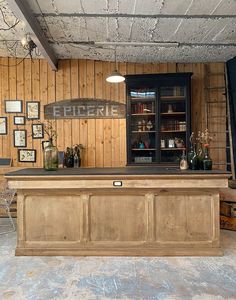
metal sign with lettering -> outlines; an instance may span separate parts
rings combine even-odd
[[[126,106],[124,103],[120,103],[115,101],[103,100],[99,99],[81,98],[83,99],[77,99],[65,100],[52,103],[44,106],[44,115],[45,119],[77,119],[82,118],[87,119],[91,118],[93,119],[110,118],[115,119],[121,118],[125,118],[126,114]]]

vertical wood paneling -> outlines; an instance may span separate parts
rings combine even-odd
[[[8,62],[9,64],[8,58],[3,58],[2,61],[2,71],[2,99],[3,101],[1,106],[2,110],[1,109],[2,116],[5,116],[5,109],[4,100],[9,99],[10,94],[9,80],[9,75]],[[9,146],[10,148],[11,142],[13,145],[12,138],[13,138],[12,133],[10,130],[11,125],[10,127],[8,124],[8,129],[9,129],[7,137],[6,135],[4,135],[1,137],[2,145],[2,155],[5,157],[9,157],[10,150]],[[11,115],[8,119],[9,124],[12,123],[12,117]],[[16,95],[16,89],[15,91],[15,97]],[[15,153],[16,152],[12,153],[15,154]],[[15,155],[14,155],[15,157],[17,156]]]
[[[44,61],[46,60],[40,60],[39,67],[39,87],[40,107],[40,112],[41,120],[44,121],[43,115],[44,113],[44,107],[48,102],[48,87],[49,89],[48,80],[48,67],[47,62]],[[42,151],[37,151],[37,166],[43,166],[43,155]],[[33,142],[35,148],[38,149],[42,148],[42,140],[40,139],[34,139]],[[37,124],[38,120],[31,123],[33,124]],[[45,140],[49,140],[47,136],[45,136]],[[33,98],[32,100],[38,100],[37,98]],[[36,68],[36,73],[37,71],[37,66]],[[37,72],[35,75],[37,76]],[[38,84],[37,82],[34,83]]]
[[[118,97],[120,102],[122,103],[126,103],[126,95],[125,90],[126,92],[125,86],[125,82],[121,82],[123,83],[118,84]],[[126,63],[119,63],[119,71],[120,71],[122,75],[126,75],[127,73],[127,67]],[[117,98],[116,99],[117,101]]]
[[[223,145],[226,144],[226,135],[223,133],[226,132],[226,118],[225,118],[227,113],[226,106],[222,103],[221,107],[223,108],[218,111],[219,116],[218,121],[219,138],[218,141],[219,145]],[[218,86],[223,88],[225,80],[224,77],[224,64],[222,63],[218,63],[218,76],[217,74],[218,80]],[[224,163],[226,160],[226,151],[225,153],[224,149],[219,149],[219,161],[220,163]],[[226,102],[225,92],[224,89],[221,88],[219,91],[220,102]],[[224,169],[224,165],[220,165],[219,169]]]
[[[25,60],[24,63],[24,98],[25,102],[35,100],[33,99],[32,98],[32,79],[31,60]],[[37,122],[27,121],[24,127],[27,131],[27,147],[28,149],[39,148],[39,144],[38,146],[39,141],[35,140],[32,139],[32,124]],[[39,162],[41,161],[40,157],[41,153],[41,151],[38,151],[37,161]],[[41,110],[40,112],[40,116],[42,114]],[[26,107],[24,104],[24,108],[26,109]],[[47,79],[46,82],[47,84]]]
[[[103,147],[104,167],[108,167],[111,166],[112,158],[111,136],[112,132],[111,128],[112,126],[112,120],[110,119],[104,119],[103,122]],[[102,65],[102,73],[103,77],[102,82],[102,98],[105,99],[110,99],[111,97],[111,89],[114,84],[108,83],[107,84],[106,79],[111,73],[111,67],[110,63],[103,62]]]
[[[17,126],[13,124],[13,118],[15,114],[4,114],[4,99],[18,99],[23,100],[23,113],[17,115],[25,115],[25,102],[29,100],[41,101],[41,121],[44,122],[43,113],[45,104],[65,99],[82,98],[108,99],[125,103],[126,99],[125,83],[115,84],[106,83],[105,79],[115,68],[115,63],[87,60],[65,60],[59,61],[59,68],[57,72],[52,71],[45,60],[26,60],[17,66],[11,67],[21,60],[13,58],[1,58],[1,63],[7,65],[6,67],[0,66],[0,93],[1,101],[0,105],[1,115],[8,117],[8,135],[0,137],[0,155],[6,157],[10,154],[14,161],[14,166],[31,166],[31,164],[17,163],[17,148],[13,148],[13,129],[28,129],[28,148],[33,148],[37,150],[37,162],[34,166],[42,166],[42,157],[41,140],[32,140],[31,133],[31,124],[38,121],[27,121],[26,126]],[[57,145],[60,151],[79,142],[86,147],[82,153],[82,166],[95,167],[125,166],[126,162],[126,119],[100,119],[74,119],[72,120],[56,120],[55,125],[58,134]],[[117,63],[118,70],[123,74],[137,74],[179,72],[193,72],[192,81],[192,130],[196,131],[206,129],[206,102],[208,95],[204,84],[206,80],[205,65],[209,68],[211,73],[216,73],[209,81],[210,86],[224,86],[223,63],[214,63],[204,64],[200,63],[188,64],[170,63],[152,64]],[[214,136],[213,146],[217,143],[225,146],[225,124],[223,120],[226,112],[223,104],[218,103],[211,109],[211,113],[208,117],[210,130]],[[214,161],[225,162],[225,155],[224,150],[218,149],[212,154]],[[223,99],[222,90],[210,91],[210,98],[217,102]],[[219,115],[223,118],[218,120],[214,119],[213,115]]]
[[[75,98],[79,98],[79,61],[77,60],[71,60],[71,97],[75,99]],[[75,119],[72,123],[72,144],[74,145],[78,143],[78,137],[80,130],[80,121],[79,119]]]
[[[96,167],[102,167],[104,163],[103,153],[104,149],[103,132],[103,128],[104,124],[102,119],[96,119],[95,122],[95,134],[96,138],[95,143],[95,163]],[[95,64],[95,98],[102,99],[103,74],[102,73],[102,62],[96,61]]]
[[[63,61],[59,61],[58,67],[58,71],[56,73],[56,101],[57,101],[63,100]],[[62,120],[56,120],[56,128],[58,136],[57,137],[57,146],[60,151],[64,151],[65,150],[64,137],[64,121]]]
[[[4,145],[4,149],[6,146],[6,150],[10,152],[6,153],[6,156],[9,156],[7,153],[10,153],[10,156],[13,159],[13,163],[16,167],[18,164],[17,150],[18,149],[14,148],[13,141],[13,137],[12,135],[13,129],[17,129],[19,127],[16,125],[14,125],[14,114],[6,114],[8,118],[8,134],[5,138]],[[16,65],[16,59],[14,58],[9,58],[9,98],[11,99],[15,99],[17,98],[16,93],[16,67],[10,67]],[[4,106],[4,102],[3,104],[3,108],[5,111]],[[23,104],[23,108],[24,110],[24,106]],[[4,156],[4,151],[3,154]]]
[[[87,140],[87,148],[83,150],[87,155],[87,166],[90,167],[95,167],[96,163],[95,151],[96,151],[95,147],[96,145],[95,124],[95,120],[93,119],[88,119],[87,122],[87,135],[88,133]],[[93,61],[89,61],[88,59],[87,64],[87,97],[90,98],[94,98],[95,96],[95,83],[94,79],[95,73],[95,62]]]
[[[85,148],[85,149],[81,154],[82,163],[80,164],[83,166],[87,166],[88,156],[87,148],[88,146],[88,120],[86,119],[81,119],[80,122],[80,129],[79,134],[77,138],[77,144],[82,144]],[[87,77],[87,61],[82,59],[79,63],[79,89],[80,97],[82,98],[86,98],[87,96],[87,87],[86,83]]]
[[[21,59],[17,59],[16,62],[17,63],[16,70],[16,82],[17,94],[16,92],[17,99],[22,100],[26,99],[25,98],[24,91],[24,86],[25,82],[24,77],[24,66],[25,62],[20,63]],[[29,163],[20,163],[20,165],[24,167],[28,167],[29,165]],[[25,107],[25,101],[23,101],[23,113],[25,113],[26,112]],[[17,148],[14,148],[14,153],[16,153],[16,155],[15,155],[17,158]],[[29,138],[31,137],[27,137],[27,141],[28,143],[28,138],[31,139]],[[13,140],[13,135],[12,138]]]
[[[63,63],[63,99],[71,99],[71,79],[70,60],[64,60]],[[72,121],[73,120],[68,119],[64,120],[64,148],[68,146],[71,147],[72,145]]]
[[[43,80],[41,77],[42,75],[40,72],[40,65],[42,65],[41,60],[36,60],[32,63],[31,67],[32,73],[32,100],[40,101],[40,115],[42,122],[44,121],[43,108],[43,106],[41,100],[41,90],[42,88],[40,82],[40,78]],[[37,141],[35,140],[32,141],[32,142],[34,149],[38,149],[37,150],[36,156],[37,160],[35,164],[37,167],[41,167],[43,166],[42,157],[42,150],[41,139]],[[46,81],[44,81],[47,88],[47,81],[45,82]],[[47,137],[45,137],[45,139],[46,141]]]

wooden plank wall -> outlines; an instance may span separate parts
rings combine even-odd
[[[13,115],[25,115],[25,101],[38,99],[41,103],[41,120],[43,123],[43,108],[45,104],[65,99],[83,97],[107,99],[125,102],[125,84],[110,84],[105,81],[106,76],[114,69],[114,62],[107,62],[87,60],[59,60],[59,68],[57,72],[52,71],[45,60],[38,59],[32,60],[26,58],[22,64],[18,58],[0,58],[0,104],[1,116],[8,116],[8,135],[0,136],[0,157],[13,157],[13,166],[28,167],[35,166],[42,167],[42,159],[41,140],[31,138],[31,129],[32,121],[27,121],[25,126],[16,126],[13,122]],[[57,120],[54,125],[58,133],[57,145],[60,151],[79,142],[85,146],[82,156],[82,166],[95,167],[113,167],[126,166],[126,121],[122,119],[89,119]],[[206,102],[209,97],[206,87],[206,67],[216,74],[209,84],[216,85],[224,85],[224,63],[213,63],[205,64],[201,63],[187,64],[166,63],[156,64],[145,64],[119,63],[119,71],[124,74],[164,73],[171,72],[193,72],[192,83],[192,128],[195,132],[206,128],[207,120],[211,123],[207,125],[214,131],[215,142],[225,147],[225,123],[206,115]],[[18,162],[17,149],[13,147],[13,138],[12,131],[17,128],[28,130],[27,148],[37,149],[37,160],[35,164]],[[4,99],[20,99],[24,101],[23,114],[6,114],[4,110]],[[218,150],[212,155],[215,162],[225,161],[224,150]],[[211,113],[225,115],[225,107],[217,103]],[[214,90],[213,98],[222,99],[222,89]]]

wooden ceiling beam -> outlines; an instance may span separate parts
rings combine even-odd
[[[48,62],[52,68],[52,70],[57,71],[58,60],[55,54],[44,35],[44,34],[37,20],[30,10],[29,6],[25,0],[8,0],[9,5],[12,11],[18,19],[19,19],[25,22],[26,28],[26,33],[29,33],[43,56]]]

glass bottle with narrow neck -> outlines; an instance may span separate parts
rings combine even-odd
[[[191,147],[193,147],[192,151],[193,151],[191,154],[191,156],[189,156],[189,168],[192,170],[197,170],[198,168],[198,159],[196,149],[196,144],[195,144]]]
[[[209,148],[210,147],[207,146],[203,147],[203,157],[202,162],[204,171],[205,170],[212,170],[212,159],[210,157],[209,152]]]
[[[187,158],[185,154],[185,150],[183,150],[183,151],[180,162],[180,168],[181,170],[185,170],[188,169],[188,165]]]

